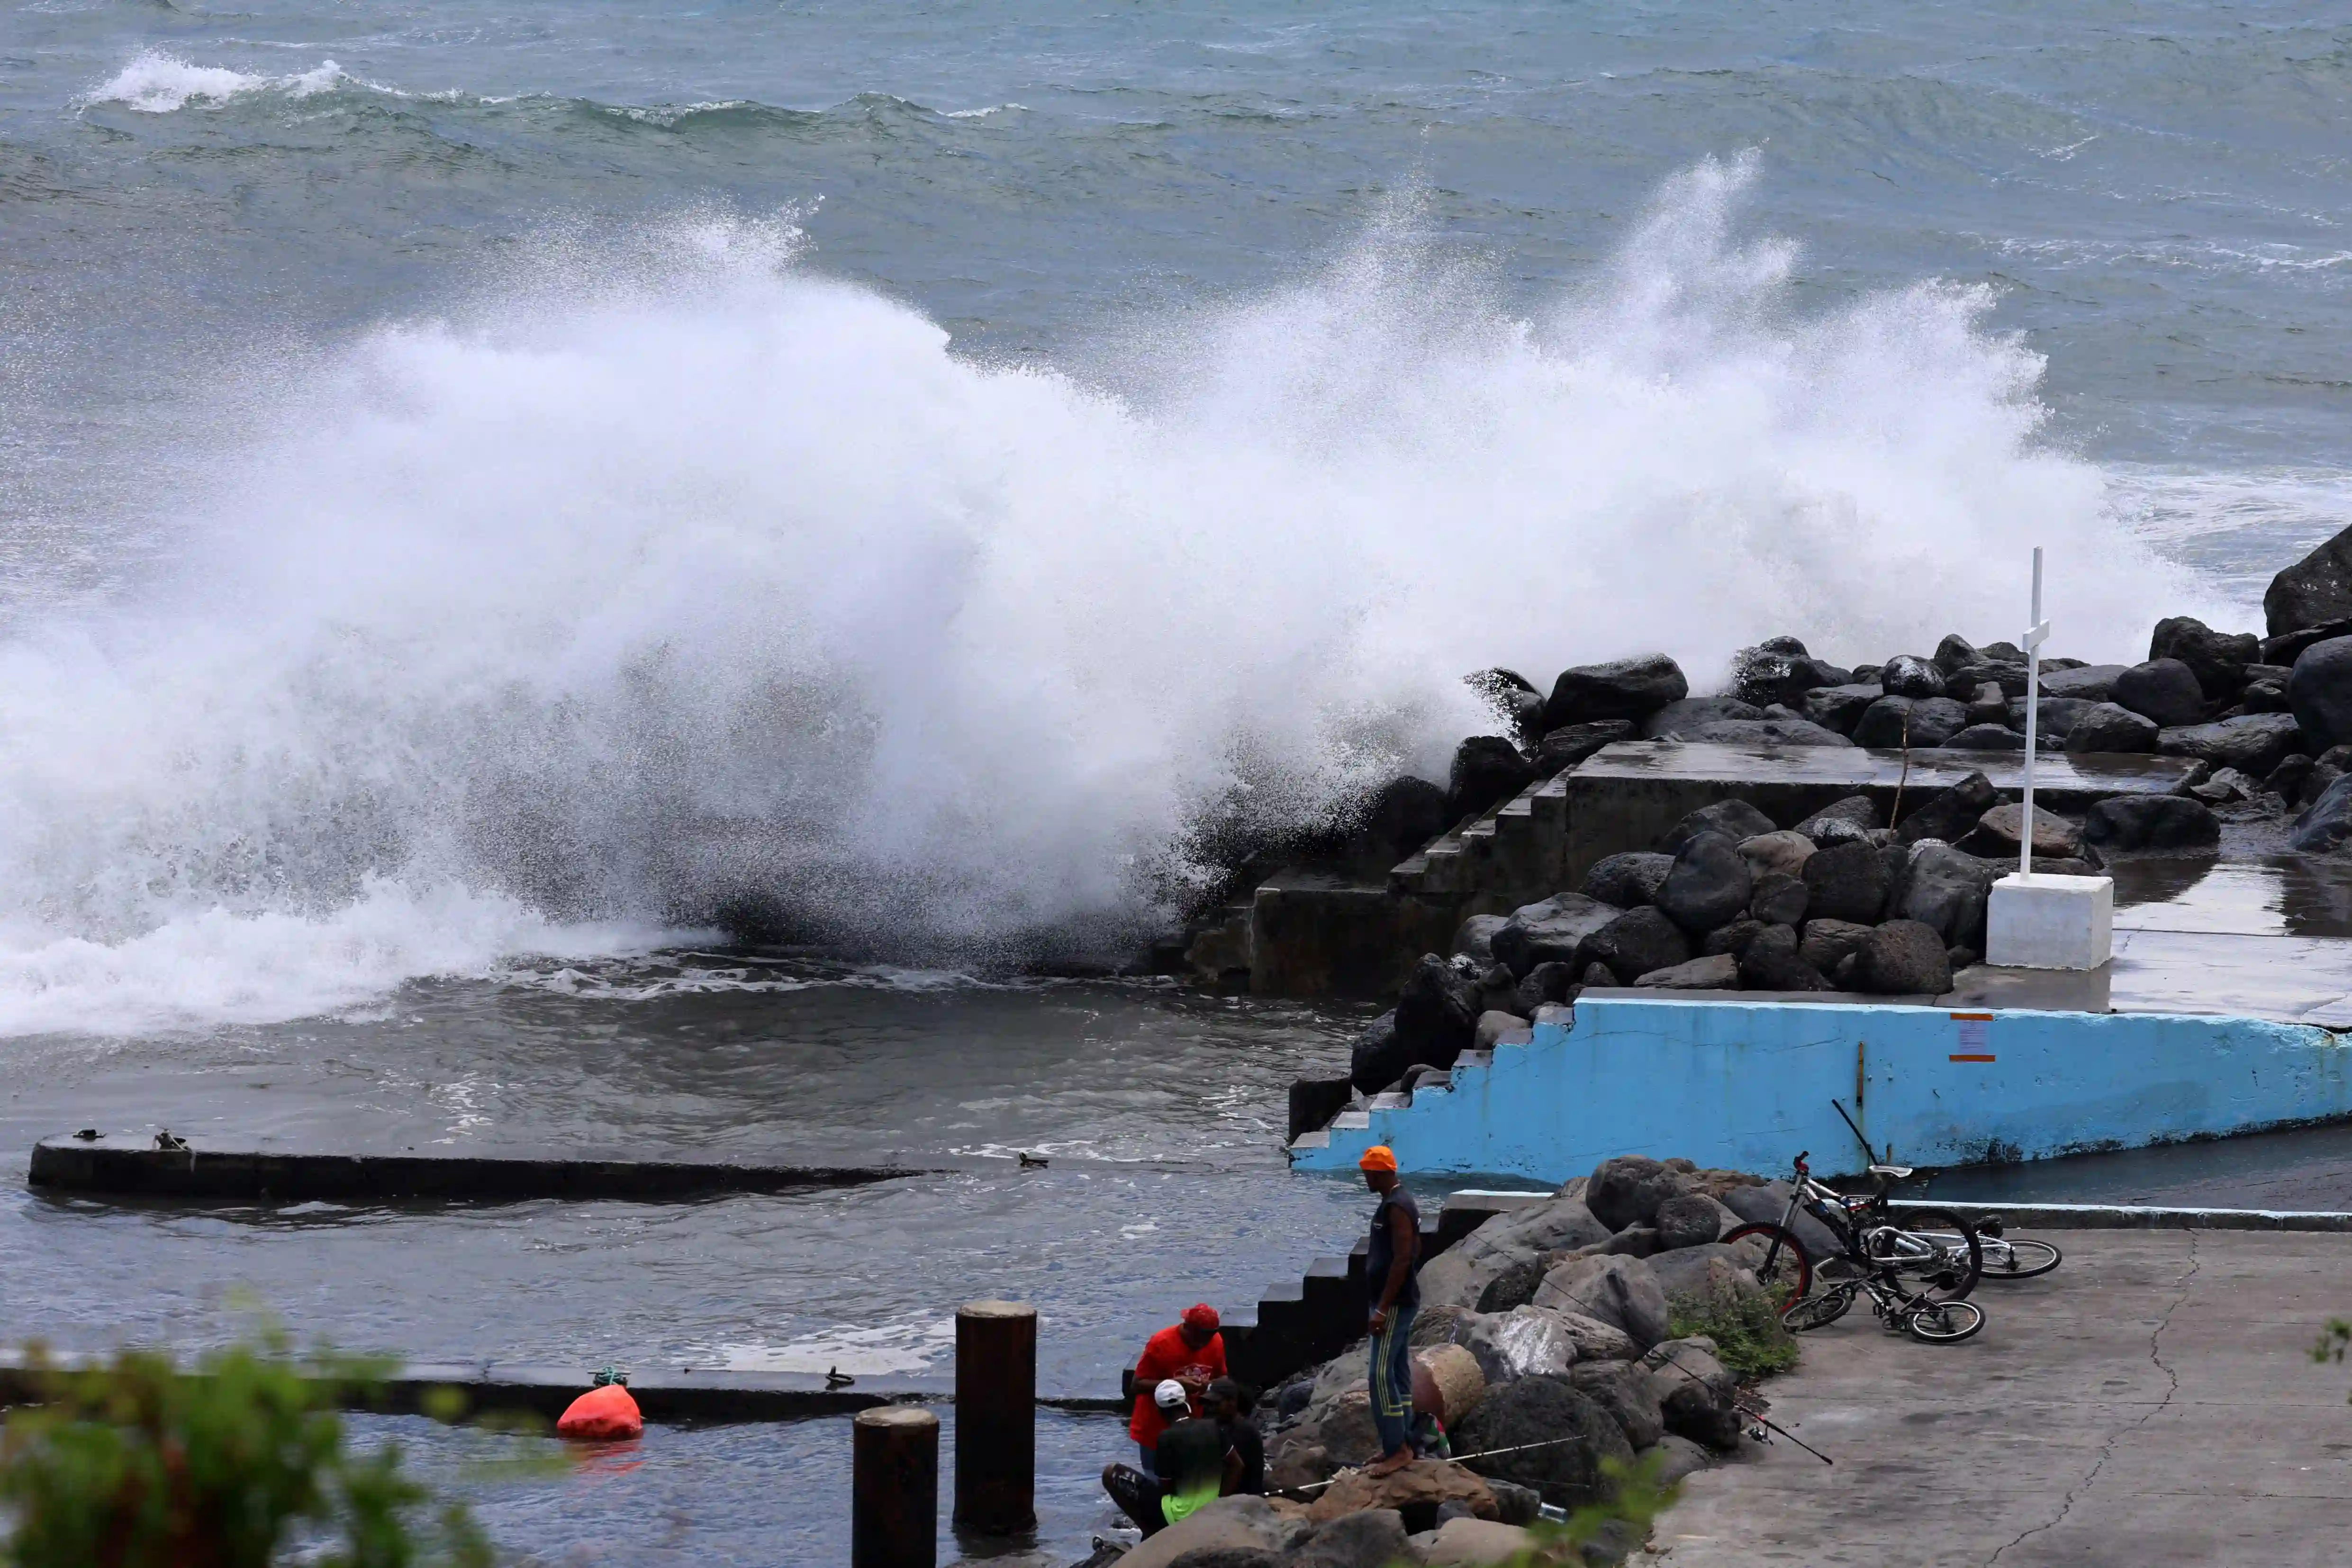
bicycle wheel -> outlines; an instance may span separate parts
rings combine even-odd
[[[1968,1339],[1981,1330],[1987,1318],[1981,1308],[1970,1301],[1956,1299],[1927,1302],[1903,1313],[1903,1326],[1915,1339],[1932,1343],[1952,1343]]]
[[[1876,1230],[1869,1239],[1874,1254],[1893,1267],[1908,1293],[1925,1296],[1932,1300],[1954,1300],[1967,1298],[1982,1272],[1981,1243],[1974,1229],[1955,1215],[1944,1210],[1912,1210],[1906,1215],[1906,1224]]]
[[[1844,1316],[1853,1304],[1854,1294],[1851,1289],[1832,1289],[1817,1295],[1810,1295],[1793,1302],[1781,1312],[1783,1325],[1794,1332],[1808,1331],[1828,1326]]]
[[[2055,1269],[2063,1259],[2056,1246],[2037,1239],[2004,1237],[1979,1238],[1983,1260],[1982,1278],[1990,1280],[2014,1280],[2036,1278]]]
[[[1751,1223],[1736,1227],[1720,1238],[1727,1246],[1752,1240],[1763,1245],[1746,1249],[1757,1258],[1751,1266],[1776,1309],[1783,1312],[1810,1293],[1813,1276],[1811,1262],[1801,1240],[1791,1232],[1773,1223]]]

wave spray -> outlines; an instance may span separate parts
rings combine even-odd
[[[614,247],[549,247],[545,266],[454,318],[387,326],[323,357],[281,395],[273,438],[236,454],[175,517],[186,569],[137,604],[25,627],[0,648],[0,1032],[131,1030],[295,1016],[366,1001],[418,974],[487,974],[518,953],[623,953],[730,922],[895,955],[1003,963],[1057,946],[1130,939],[1190,878],[1184,833],[1211,803],[1304,824],[1402,767],[1441,777],[1453,742],[1492,724],[1458,678],[1499,662],[1544,681],[1562,665],[1663,647],[1706,689],[1736,647],[1785,630],[1846,661],[2013,633],[2026,549],[2048,546],[2068,653],[2122,655],[2183,588],[2107,517],[2098,469],[2037,446],[2039,359],[1983,328],[1984,293],[1929,282],[1809,317],[1791,301],[1792,250],[1735,234],[1747,160],[1704,163],[1669,182],[1608,264],[1532,313],[1498,309],[1482,278],[1382,227],[1325,273],[1284,292],[1155,322],[1108,377],[971,363],[916,310],[823,277],[779,226],[687,221]]]

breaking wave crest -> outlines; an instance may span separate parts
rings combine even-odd
[[[196,65],[167,53],[151,49],[135,56],[113,77],[83,95],[84,104],[116,104],[145,113],[171,113],[195,102],[221,102],[244,95],[274,91],[298,100],[327,91],[350,79],[331,59],[307,72],[285,74],[246,73],[228,68]]]
[[[1944,630],[2013,636],[2027,549],[2047,545],[2063,650],[2120,655],[2159,612],[2200,603],[2114,521],[2098,469],[2038,445],[2037,357],[1984,327],[1985,293],[1931,282],[1810,315],[1794,300],[1792,247],[1738,235],[1748,161],[1705,163],[1670,182],[1606,266],[1534,310],[1502,309],[1493,276],[1423,242],[1408,203],[1330,269],[1273,296],[1160,320],[1120,339],[1100,374],[971,363],[920,313],[815,271],[788,225],[698,219],[614,242],[553,241],[467,310],[385,327],[293,372],[270,440],[236,455],[176,520],[190,565],[174,588],[100,617],[47,622],[0,646],[0,1032],[263,1018],[348,1005],[415,974],[484,973],[518,952],[597,957],[722,924],[916,963],[984,963],[1134,938],[1198,878],[1186,835],[1211,805],[1277,827],[1309,823],[1400,767],[1441,777],[1454,741],[1490,723],[1458,677],[1499,661],[1542,679],[1564,664],[1664,647],[1708,686],[1738,645],[1792,629],[1843,661],[1928,647]]]

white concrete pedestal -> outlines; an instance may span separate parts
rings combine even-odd
[[[1989,900],[1986,963],[1994,966],[2090,971],[2107,963],[2112,954],[2113,882],[2109,878],[2037,874],[2029,879],[2011,873],[1993,884]]]

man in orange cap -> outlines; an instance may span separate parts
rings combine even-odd
[[[1131,1438],[1138,1444],[1143,1474],[1154,1475],[1156,1450],[1161,1433],[1174,1421],[1201,1415],[1202,1395],[1210,1381],[1227,1374],[1219,1314],[1205,1303],[1197,1303],[1184,1311],[1179,1323],[1152,1334],[1134,1369],[1135,1405],[1129,1429]],[[1153,1396],[1160,1384],[1171,1380],[1184,1387],[1188,1405],[1169,1416],[1159,1408]]]
[[[1382,1447],[1382,1457],[1367,1468],[1367,1475],[1383,1476],[1402,1468],[1417,1457],[1412,1436],[1413,1404],[1409,1338],[1419,1299],[1414,1273],[1419,1259],[1420,1219],[1416,1203],[1401,1183],[1396,1157],[1389,1146],[1374,1145],[1359,1161],[1367,1186],[1381,1198],[1372,1217],[1364,1279],[1374,1297],[1369,1317],[1370,1409]]]

